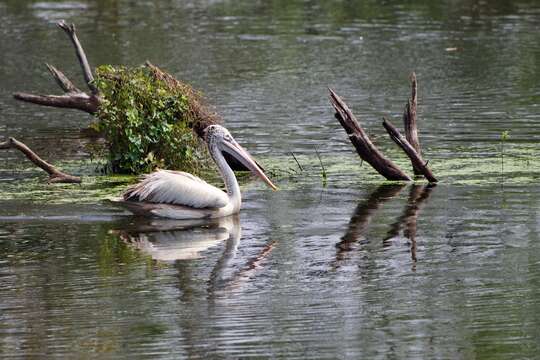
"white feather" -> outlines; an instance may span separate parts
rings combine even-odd
[[[159,170],[144,177],[142,181],[128,189],[124,195],[125,201],[134,198],[143,201],[155,203],[172,204],[188,206],[194,208],[221,208],[227,205],[229,201],[228,195],[221,190],[207,183],[203,180],[190,174],[183,172],[164,170]]]

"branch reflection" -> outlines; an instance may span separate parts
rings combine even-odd
[[[373,217],[382,205],[389,200],[398,195],[405,186],[404,184],[398,184],[394,185],[381,185],[364,201],[357,206],[349,222],[347,230],[340,242],[336,244],[337,249],[336,260],[338,262],[342,260],[347,252],[353,249],[354,244],[358,242],[359,237],[365,233]]]
[[[417,222],[418,216],[420,211],[426,203],[436,185],[434,184],[429,184],[427,185],[412,185],[410,190],[407,204],[401,216],[393,223],[384,240],[383,241],[383,246],[389,246],[400,239],[399,235],[401,230],[403,229],[403,236],[409,240],[412,261],[417,262],[417,246],[416,242]]]
[[[374,216],[384,203],[398,195],[406,185],[401,184],[396,185],[381,185],[364,201],[357,206],[349,222],[346,233],[342,236],[341,241],[336,244],[337,252],[332,268],[339,268],[339,263],[345,259],[347,252],[352,251],[357,243],[362,243],[359,239],[365,234]],[[391,227],[383,241],[383,246],[388,246],[401,240],[400,233],[403,229],[403,235],[408,241],[413,262],[417,262],[417,250],[416,243],[417,221],[419,213],[429,198],[435,185],[431,184],[428,185],[412,185],[410,189],[409,195],[406,206],[402,213],[391,226]]]

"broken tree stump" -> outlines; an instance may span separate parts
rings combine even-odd
[[[331,102],[336,112],[335,116],[347,133],[351,142],[355,147],[361,158],[368,163],[380,174],[389,180],[396,180],[411,181],[412,179],[406,174],[395,164],[389,159],[385,157],[382,153],[371,141],[352,112],[341,98],[331,89],[329,89],[330,93]]]
[[[0,143],[0,149],[16,149],[20,151],[33,163],[37,166],[42,169],[49,174],[49,183],[81,183],[81,178],[79,177],[70,175],[62,172],[52,165],[48,163],[42,159],[27,146],[23,143],[19,141],[12,137],[10,137],[7,141]]]

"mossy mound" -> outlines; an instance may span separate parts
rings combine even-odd
[[[97,114],[98,120],[92,127],[104,135],[108,149],[108,166],[113,173],[130,173],[137,174],[152,171],[157,167],[182,170],[197,173],[208,164],[208,154],[200,139],[204,128],[211,124],[219,122],[219,118],[204,105],[202,95],[187,84],[181,82],[151,64],[147,63],[144,67],[131,67],[103,65],[96,69],[95,83],[99,90],[102,102]]]

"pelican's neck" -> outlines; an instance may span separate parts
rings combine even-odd
[[[217,146],[212,148],[211,154],[217,166],[223,180],[233,209],[233,214],[240,210],[241,203],[241,195],[240,188],[235,175],[233,171],[226,161],[221,151],[220,151]]]

